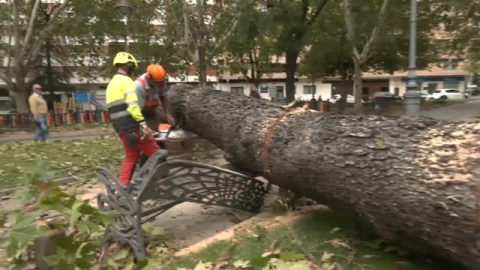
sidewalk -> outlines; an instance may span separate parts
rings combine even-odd
[[[64,131],[56,132],[54,131],[50,132],[48,139],[51,141],[56,140],[63,140],[84,139],[91,138],[108,135],[113,136],[116,134],[112,128],[106,128],[102,127],[100,128],[95,128],[82,130],[70,131]],[[0,134],[0,143],[16,142],[27,141],[33,141],[34,131],[30,132],[26,131],[17,131],[13,132],[9,132]]]

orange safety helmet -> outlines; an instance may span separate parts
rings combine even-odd
[[[156,64],[152,64],[147,67],[147,79],[151,82],[161,82],[165,81],[166,77],[166,70],[160,65]]]

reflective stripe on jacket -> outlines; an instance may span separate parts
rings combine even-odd
[[[115,130],[119,133],[127,133],[136,131],[140,128],[138,122],[145,121],[139,105],[134,82],[130,77],[122,74],[116,74],[112,79],[106,89],[106,101],[110,117],[113,123]]]

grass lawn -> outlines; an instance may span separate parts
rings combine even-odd
[[[222,241],[215,243],[201,252],[183,257],[176,258],[163,269],[175,269],[182,268],[193,269],[201,261],[205,263],[210,262],[214,264],[227,258],[229,265],[225,269],[237,269],[232,265],[241,261],[250,261],[250,269],[263,269],[266,259],[261,256],[266,251],[272,251],[272,243],[278,243],[279,257],[286,261],[301,260],[308,257],[322,269],[355,269],[398,270],[402,269],[421,270],[463,269],[458,266],[441,261],[424,257],[415,257],[398,248],[383,243],[375,238],[367,229],[356,226],[354,220],[329,211],[318,211],[310,214],[291,224],[286,224],[268,230],[258,225],[253,225],[249,228],[236,233],[235,238],[231,241]],[[307,268],[294,268],[298,269],[309,269]]]
[[[107,128],[111,127],[111,123],[86,123],[88,124],[83,124],[69,125],[65,126],[51,127],[49,128],[51,132],[57,132],[74,131],[83,130],[94,129],[103,128],[107,129]]]
[[[104,166],[112,168],[118,168],[123,158],[123,151],[120,141],[114,137],[106,137],[97,139],[78,141],[39,143],[27,142],[29,143],[9,143],[0,145],[0,189],[18,186],[22,184],[25,178],[33,171],[52,172],[52,174],[48,175],[48,179],[53,179],[65,177],[71,175],[79,175],[87,173],[95,173],[96,166]]]

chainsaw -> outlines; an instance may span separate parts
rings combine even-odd
[[[183,140],[188,139],[195,138],[198,136],[197,135],[191,132],[185,130],[181,128],[176,124],[172,125],[170,124],[160,123],[158,126],[158,131],[152,133],[153,136],[157,142],[164,142],[168,140]]]

